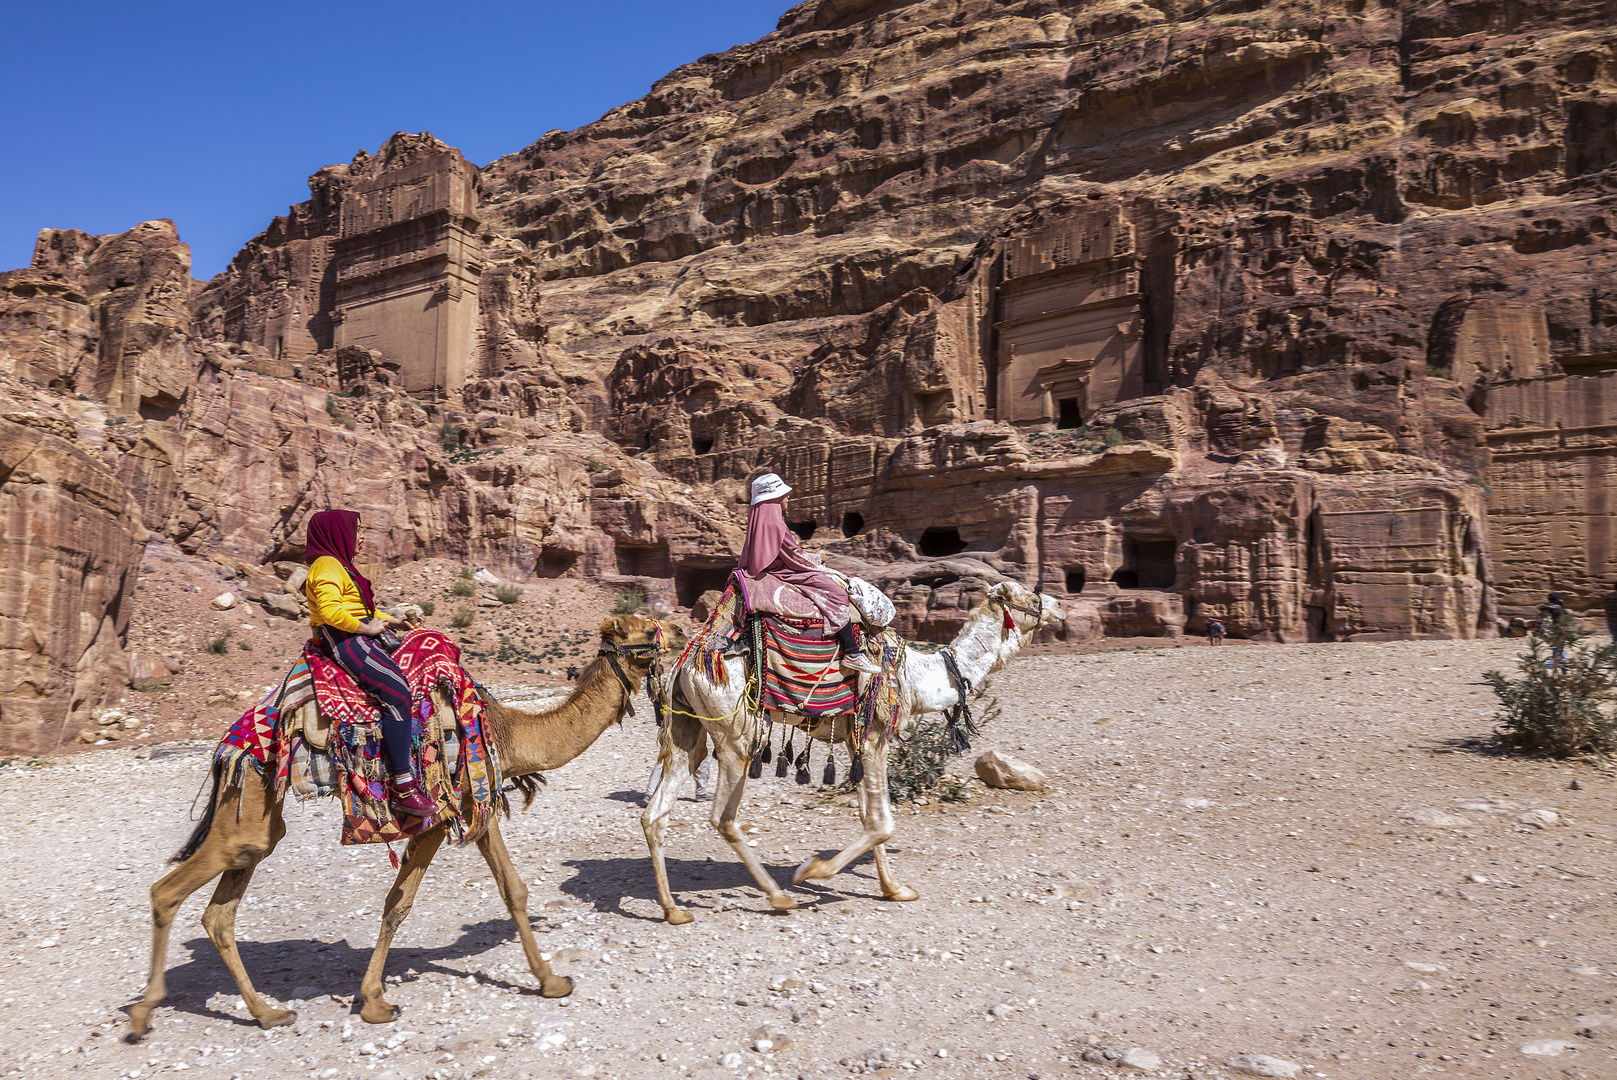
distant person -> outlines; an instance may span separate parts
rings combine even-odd
[[[1565,605],[1564,599],[1560,593],[1552,592],[1548,594],[1546,602],[1539,607],[1539,630],[1540,634],[1547,633],[1559,620],[1566,620],[1570,621],[1571,617]]]
[[[1221,621],[1209,618],[1206,622],[1205,631],[1209,645],[1219,645],[1226,635],[1226,627]]]
[[[1617,583],[1614,583],[1613,590],[1604,596],[1604,609],[1608,633],[1617,643]]]

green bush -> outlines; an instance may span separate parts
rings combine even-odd
[[[598,474],[609,470],[610,466],[597,459],[588,459],[585,467],[587,472],[593,474]]]
[[[473,579],[474,575],[472,570],[469,566],[462,566],[460,569],[459,576],[461,579],[469,581]]]
[[[498,586],[495,590],[495,597],[502,604],[511,605],[517,603],[522,598],[522,591],[518,586],[506,584]]]
[[[237,642],[238,651],[252,651],[253,647],[251,643],[245,640],[241,640]]]
[[[471,626],[475,618],[475,612],[472,608],[464,607],[457,610],[451,620],[451,627],[458,629],[463,629]]]
[[[428,600],[418,601],[417,605],[421,610],[425,616],[429,616],[433,615],[436,609],[435,602]]]
[[[1483,675],[1503,704],[1495,737],[1505,749],[1563,757],[1586,754],[1607,755],[1617,749],[1617,711],[1612,707],[1617,680],[1617,643],[1597,645],[1586,640],[1591,636],[1578,628],[1570,617],[1562,617],[1538,631],[1516,663],[1521,677],[1512,680],[1495,670]]]
[[[645,600],[642,595],[632,592],[623,592],[618,594],[613,610],[613,614],[630,614],[638,611],[645,605]]]
[[[475,585],[470,580],[461,580],[453,583],[449,591],[455,596],[465,598],[475,595]]]
[[[1106,447],[1112,447],[1120,445],[1125,442],[1125,438],[1121,431],[1115,428],[1108,428],[1105,433],[1102,441]]]
[[[945,778],[944,773],[950,759],[964,752],[964,748],[957,748],[955,736],[942,713],[928,713],[917,719],[902,739],[893,738],[888,764],[889,798],[894,803],[910,801],[925,795],[934,795],[944,802],[958,802],[967,798],[964,782]],[[963,734],[970,738],[1001,713],[997,698],[988,694],[988,686],[987,681],[972,691],[969,702],[973,719],[964,725]]]

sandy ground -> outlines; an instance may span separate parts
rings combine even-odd
[[[203,893],[182,911],[169,955],[171,995],[146,1043],[127,1046],[125,1009],[143,986],[148,933],[145,891],[189,830],[186,810],[206,771],[203,746],[107,747],[0,772],[0,856],[9,870],[0,969],[0,1075],[114,1077],[193,1069],[207,1077],[430,1078],[926,1075],[938,1077],[1242,1077],[1226,1061],[1266,1054],[1313,1078],[1617,1078],[1614,781],[1589,766],[1488,756],[1473,744],[1491,728],[1492,697],[1477,674],[1510,661],[1519,641],[1290,646],[1236,645],[1026,656],[993,681],[1005,712],[978,742],[1032,761],[1054,777],[1047,795],[996,794],[973,784],[968,803],[903,808],[892,849],[901,878],[922,893],[914,904],[882,902],[867,859],[828,886],[797,888],[798,910],[773,914],[692,801],[678,804],[669,870],[697,921],[675,928],[659,920],[636,807],[654,744],[647,711],[554,775],[540,800],[506,829],[544,947],[578,984],[572,999],[540,1000],[485,867],[473,849],[441,855],[390,958],[398,1023],[372,1028],[350,1012],[392,870],[381,848],[340,849],[334,803],[292,807],[289,835],[253,883],[238,924],[244,956],[264,992],[299,1009],[298,1024],[266,1033],[251,1025],[199,924]],[[742,817],[776,876],[855,835],[846,800],[768,776],[752,785]]]

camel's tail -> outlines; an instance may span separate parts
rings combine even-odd
[[[206,809],[193,832],[184,845],[169,859],[169,863],[181,863],[187,860],[197,852],[206,840],[211,830],[219,800],[222,775],[222,767],[216,763],[212,770],[213,782]]]

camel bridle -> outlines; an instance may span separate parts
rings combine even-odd
[[[653,640],[635,644],[619,644],[603,637],[598,646],[597,658],[604,658],[623,687],[627,716],[636,716],[633,702],[634,686],[621,665],[619,657],[648,658],[647,689],[660,720],[661,708],[659,693],[653,690],[653,683],[660,685],[662,678],[661,656],[667,651],[665,632],[659,619],[651,618]]]

